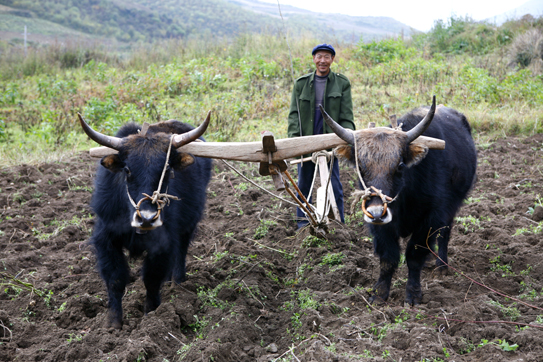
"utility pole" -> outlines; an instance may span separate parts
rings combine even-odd
[[[25,24],[24,29],[24,53],[26,59],[27,56],[27,27]]]

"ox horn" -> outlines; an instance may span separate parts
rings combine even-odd
[[[336,135],[349,144],[354,145],[355,139],[354,140],[354,135],[348,130],[344,128],[336,122],[327,114],[321,104],[319,107],[324,118],[329,127],[331,128]]]
[[[86,134],[93,140],[99,144],[119,151],[120,146],[122,142],[122,138],[110,136],[105,135],[94,130],[89,126],[83,118],[79,112],[78,114],[79,120],[82,127]]]
[[[434,94],[432,102],[432,105],[426,116],[412,129],[406,132],[408,139],[408,143],[410,143],[420,136],[421,136],[423,132],[427,129],[433,119],[435,113],[436,107],[436,98]]]
[[[210,122],[210,117],[211,111],[209,111],[206,118],[202,124],[196,128],[186,133],[180,134],[175,135],[172,144],[174,148],[178,148],[191,142],[197,139],[204,134]]]

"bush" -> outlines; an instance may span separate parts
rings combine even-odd
[[[543,57],[543,33],[538,29],[531,29],[517,36],[511,45],[509,52],[510,65],[522,68],[526,68],[532,64],[536,60],[541,60]]]
[[[488,23],[475,21],[469,17],[461,17],[451,16],[448,21],[436,20],[430,32],[416,36],[414,40],[419,47],[422,45],[428,45],[432,53],[457,54],[462,54],[467,53],[473,55],[481,55],[490,53],[499,48],[511,42],[514,33],[508,28],[498,28]]]
[[[416,50],[413,48],[408,48],[402,39],[391,39],[393,38],[377,41],[373,41],[370,43],[364,43],[361,41],[358,47],[357,57],[363,61],[372,65],[389,62],[396,59],[403,60],[413,57],[417,54]]]

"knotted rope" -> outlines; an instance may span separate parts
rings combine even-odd
[[[330,155],[327,151],[323,150],[320,151],[312,153],[311,159],[313,163],[317,164],[319,155],[320,156],[325,156],[326,158],[326,162],[330,161]]]
[[[263,187],[259,185],[245,176],[242,172],[237,169],[224,160],[221,159],[222,162],[231,169],[244,179],[261,190],[278,199],[294,206],[298,205],[281,197],[267,190]]]
[[[157,204],[157,212],[152,221],[156,220],[160,215],[161,211],[164,206],[168,206],[170,202],[170,199],[179,200],[178,196],[170,195],[167,192],[163,193],[160,192],[165,175],[166,172],[169,165],[169,159],[171,152],[171,148],[173,140],[173,134],[170,139],[167,155],[157,190],[155,190],[151,196],[145,193],[141,193],[144,197],[139,200],[137,204],[135,202],[132,198],[129,192],[128,188],[128,184],[126,184],[128,198],[135,209],[138,216],[143,219],[139,210],[140,206],[143,201],[150,200],[152,204]]]

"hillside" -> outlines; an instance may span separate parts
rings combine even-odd
[[[28,11],[15,9],[0,5],[0,39],[18,39],[23,37],[24,27],[27,26],[27,39],[31,42],[40,43],[49,40],[53,37],[59,39],[73,39],[75,38],[84,39],[97,38],[95,36],[75,30],[57,23],[38,18],[34,18],[32,13]]]
[[[286,21],[315,22],[325,24],[337,36],[350,40],[354,35],[357,39],[361,36],[365,39],[371,39],[380,38],[403,33],[407,35],[411,34],[413,30],[408,26],[392,18],[388,17],[358,16],[351,16],[340,14],[330,14],[318,13],[288,5],[281,5],[281,12]],[[254,12],[268,15],[274,17],[279,17],[278,8],[277,4],[270,3],[266,3],[256,0],[227,0],[228,2],[239,5]]]
[[[180,37],[186,33],[184,26],[180,25],[179,21],[143,6],[126,1],[74,0],[64,0],[59,2],[51,0],[43,0],[38,2],[30,0],[2,0],[0,3],[18,11],[5,13],[9,15],[13,13],[33,20],[38,19],[45,20],[84,33],[114,38],[120,41],[128,41],[149,40],[156,38]]]
[[[181,38],[204,36],[230,37],[247,32],[279,32],[283,27],[276,5],[247,0],[230,1],[226,0],[173,0],[169,1],[147,0],[40,0],[0,0],[0,38],[7,40],[21,38],[24,25],[32,28],[31,32],[36,40],[72,37],[96,37],[113,39],[123,42],[149,42],[162,39]],[[286,6],[282,9],[290,34],[300,34],[309,33],[324,40],[337,40],[356,41],[361,37],[367,40],[403,33],[410,34],[410,29],[405,25],[390,18],[382,17],[354,17],[336,14],[331,16]]]

